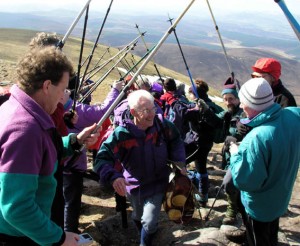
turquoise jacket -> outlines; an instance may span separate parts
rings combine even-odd
[[[282,110],[279,104],[274,104],[255,117],[247,125],[254,127],[245,137],[239,146],[238,153],[231,156],[230,165],[234,184],[241,192],[241,199],[246,211],[253,219],[263,222],[270,222],[281,216],[286,212],[299,167],[300,157],[300,108],[296,107],[289,107]]]

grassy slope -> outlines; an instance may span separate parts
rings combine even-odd
[[[0,57],[1,61],[15,64],[18,60],[28,49],[28,45],[32,37],[34,37],[38,31],[15,29],[0,29]],[[79,54],[81,44],[81,40],[77,38],[69,37],[66,41],[63,49],[73,62],[75,70],[78,66]],[[110,88],[111,81],[117,80],[121,77],[115,68],[101,84],[93,94],[94,101],[103,101]],[[186,76],[169,69],[159,66],[157,67],[162,76],[167,76],[172,77],[185,83],[190,85],[190,79]],[[93,56],[92,62],[89,68],[91,69],[106,50],[107,46],[98,45]],[[85,46],[82,61],[85,61],[90,54],[92,50],[94,43],[89,41],[85,41]],[[142,74],[157,75],[157,74],[152,62],[149,62],[142,72]],[[103,69],[91,79],[96,80],[102,76],[114,63],[110,63],[107,67]],[[219,95],[219,92],[211,88],[209,93],[212,95]],[[111,55],[114,55],[119,51],[114,48],[110,48]],[[100,64],[111,57],[106,53],[105,57],[101,60]],[[135,56],[135,61],[139,61],[140,57]],[[15,76],[11,73],[11,80],[14,80]],[[81,70],[81,74],[84,72],[84,66]]]

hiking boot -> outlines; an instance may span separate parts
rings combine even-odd
[[[246,232],[245,230],[241,228],[236,228],[238,229],[225,231],[225,234],[226,238],[232,242],[239,244],[241,244],[245,243],[246,239]]]

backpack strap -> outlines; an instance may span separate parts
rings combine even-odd
[[[164,118],[163,117],[162,115],[158,114],[157,113],[154,119],[155,123],[156,123],[158,124],[155,124],[159,126],[159,130],[158,132],[159,134],[158,139],[156,144],[159,144],[161,140],[161,136],[162,137],[165,139],[166,143],[168,139],[165,131],[166,129],[166,128],[163,123]]]

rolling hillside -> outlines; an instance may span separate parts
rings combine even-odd
[[[251,67],[259,57],[273,57],[279,60],[282,65],[282,80],[286,86],[294,95],[299,106],[300,104],[300,88],[299,84],[300,78],[300,63],[296,60],[284,55],[261,49],[249,48],[236,48],[227,50],[229,64],[236,77],[242,84],[250,78]],[[181,45],[188,64],[189,69],[194,79],[200,77],[209,83],[211,88],[210,93],[213,95],[219,95],[218,91],[222,90],[223,84],[230,75],[229,68],[224,55],[222,51],[217,52],[194,46]],[[30,39],[36,35],[37,31],[18,29],[6,29],[0,29],[0,55],[1,65],[4,62],[15,64],[20,56],[27,50]],[[162,76],[169,76],[190,85],[190,80],[177,44],[165,43],[158,51],[153,58],[156,63]],[[64,50],[71,58],[76,69],[78,65],[79,54],[81,39],[72,37],[65,42]],[[95,100],[102,100],[106,94],[112,81],[121,78],[118,72],[115,68],[103,82],[94,94]],[[143,45],[137,45],[132,52],[137,56],[132,58],[129,54],[127,57],[128,64],[133,64],[132,61],[136,62],[145,54],[146,50]],[[91,64],[90,68],[92,68],[106,50],[108,46],[98,45]],[[1,68],[0,80],[15,80],[13,72],[5,72],[6,68]],[[93,43],[86,40],[84,49],[83,62],[92,51]],[[150,62],[142,72],[144,74],[157,75],[152,62]],[[107,68],[97,74],[94,79],[95,80],[101,77],[114,63],[111,63]],[[118,49],[110,47],[111,56],[117,53]],[[111,58],[107,53],[101,62]],[[151,43],[147,45],[151,48]]]
[[[28,45],[32,37],[34,37],[38,31],[14,29],[0,29],[0,81],[4,80],[12,81],[16,81],[15,66],[18,60],[28,49]],[[93,94],[94,101],[102,101],[106,96],[110,88],[112,81],[120,79],[124,74],[120,74],[117,69],[114,69],[105,80],[104,80]],[[65,43],[63,50],[72,60],[75,68],[78,66],[79,54],[81,39],[70,37]],[[158,66],[160,73],[164,76],[174,77],[176,79],[185,83],[190,84],[188,77],[172,70],[159,66]],[[107,49],[107,46],[98,45],[93,56],[92,63],[89,70],[93,68]],[[85,61],[92,51],[93,43],[85,40],[85,47],[82,61]],[[142,72],[142,74],[157,75],[157,74],[152,62],[149,62]],[[115,62],[115,60],[95,75],[92,79],[96,82],[108,69],[112,67]],[[110,48],[110,55],[106,53],[99,64],[101,64],[119,51],[115,48]],[[212,96],[220,93],[211,88],[210,92]],[[140,60],[140,57],[135,56],[133,57],[136,62]],[[83,73],[85,66],[81,70],[81,74]],[[118,65],[122,68],[122,63]]]
[[[262,57],[272,57],[280,61],[282,66],[282,74],[281,79],[288,89],[292,92],[296,99],[298,105],[300,105],[300,88],[299,84],[300,80],[300,63],[296,60],[289,58],[289,57],[261,49],[246,48],[227,49],[228,60],[232,70],[235,74],[235,78],[239,80],[241,84],[250,79],[251,67],[255,62],[258,59]],[[189,70],[194,78],[200,77],[209,83],[211,87],[221,90],[224,83],[230,75],[229,68],[224,54],[222,51],[218,52],[212,51],[206,49],[193,46],[181,46],[188,64]],[[188,74],[181,55],[177,44],[164,44],[154,57],[155,62],[173,70],[177,71],[183,74]],[[145,48],[138,46],[135,50],[136,55],[144,52]]]

